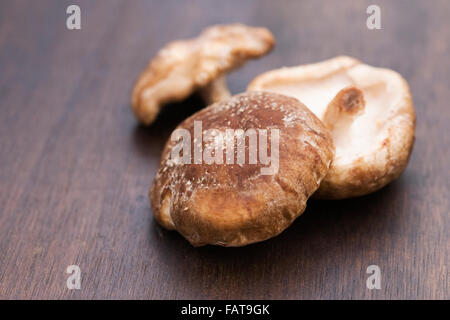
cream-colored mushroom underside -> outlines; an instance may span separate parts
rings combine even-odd
[[[292,96],[300,100],[322,120],[328,105],[340,90],[349,86],[355,86],[363,91],[366,106],[363,112],[355,117],[349,127],[336,126],[332,133],[336,148],[335,164],[346,165],[361,157],[378,157],[374,153],[379,151],[382,143],[388,135],[388,124],[392,125],[396,120],[392,118],[401,103],[404,88],[397,73],[390,70],[377,68],[362,64],[354,60],[344,61],[347,66],[324,71],[330,67],[320,63],[315,65],[281,69],[279,74],[273,73],[271,77],[269,71],[266,75],[272,79],[268,82],[257,79],[248,89],[269,91]]]

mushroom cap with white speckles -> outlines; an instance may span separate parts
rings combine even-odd
[[[241,246],[271,238],[283,231],[305,210],[307,199],[316,191],[327,172],[334,154],[334,147],[331,136],[321,121],[301,103],[297,99],[278,94],[258,92],[237,95],[227,100],[211,105],[193,115],[180,124],[176,129],[186,129],[194,138],[194,121],[201,121],[203,130],[214,129],[223,132],[229,129],[246,131],[251,129],[267,131],[268,140],[267,144],[272,152],[271,130],[277,129],[279,133],[278,170],[272,174],[262,174],[261,169],[268,166],[259,161],[255,164],[250,164],[248,160],[249,138],[245,140],[246,160],[244,164],[228,164],[225,160],[225,151],[223,164],[212,163],[187,164],[171,160],[171,152],[178,142],[169,138],[162,155],[160,166],[150,191],[151,204],[156,220],[164,227],[177,230],[192,244],[196,246],[208,244],[227,246]],[[209,142],[203,139],[201,147],[205,148]],[[192,141],[192,150],[197,142]],[[237,142],[233,151],[237,152]]]

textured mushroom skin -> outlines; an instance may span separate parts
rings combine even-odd
[[[160,110],[165,104],[182,101],[198,89],[206,86],[229,71],[240,66],[251,58],[256,58],[269,52],[274,47],[274,39],[271,33],[265,28],[250,27],[239,24],[218,25],[207,28],[196,38],[171,42],[159,51],[155,58],[151,60],[147,68],[137,80],[132,93],[132,108],[137,118],[144,124],[152,124]],[[215,89],[215,93],[226,92],[223,88],[219,91]],[[223,96],[215,95],[211,98],[223,98]]]
[[[225,246],[241,246],[271,238],[283,231],[305,210],[307,199],[316,191],[327,172],[334,154],[334,147],[331,136],[320,120],[296,99],[277,94],[254,92],[235,96],[228,100],[214,104],[200,111],[184,121],[177,127],[187,129],[193,135],[194,121],[202,121],[203,130],[212,128],[220,130],[231,129],[279,129],[279,170],[273,175],[261,175],[262,163],[241,165],[235,164],[174,164],[169,157],[176,142],[169,139],[163,152],[160,166],[150,191],[151,204],[156,220],[164,227],[177,230],[194,246],[209,244]]]
[[[327,113],[327,106],[339,91],[349,86],[355,86],[363,92],[366,107],[359,115],[352,115],[354,122],[345,129],[335,128],[331,131],[336,148],[336,154],[331,167],[314,197],[325,199],[341,199],[360,196],[376,191],[400,176],[406,167],[413,149],[415,126],[415,114],[411,94],[406,80],[398,73],[388,69],[376,68],[364,64],[353,58],[342,56],[314,64],[269,71],[258,76],[249,84],[248,91],[259,90],[284,94],[293,96],[302,101],[322,120]]]

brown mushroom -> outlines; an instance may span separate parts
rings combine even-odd
[[[319,198],[338,199],[363,195],[376,191],[398,177],[406,167],[413,147],[415,126],[415,113],[408,85],[402,76],[392,70],[372,67],[349,57],[338,57],[318,63],[270,71],[258,76],[249,84],[248,91],[261,90],[289,95],[298,98],[326,124],[331,131],[336,148],[336,154],[331,167],[315,196]]]
[[[334,154],[334,146],[329,132],[318,118],[296,99],[273,93],[254,92],[244,93],[214,104],[196,113],[178,126],[167,143],[162,155],[160,166],[150,191],[151,203],[156,220],[167,229],[175,229],[195,246],[210,244],[225,246],[241,246],[274,237],[290,225],[305,210],[307,198],[316,191],[327,172]],[[215,162],[209,162],[205,155],[206,150],[210,150],[213,145]],[[265,146],[270,149],[271,162],[264,161]],[[213,139],[206,139],[206,133],[216,129]],[[203,147],[203,158],[194,156]],[[251,139],[259,131],[258,143]],[[202,131],[196,130],[196,124],[201,126]],[[186,149],[178,149],[182,142]],[[239,162],[241,151],[244,161]],[[236,130],[237,135],[227,133]],[[196,131],[201,133],[196,137]],[[182,153],[182,158],[176,157]]]
[[[267,29],[246,26],[241,24],[232,24],[230,25],[218,25],[207,28],[196,38],[171,42],[159,51],[155,58],[151,60],[147,68],[137,80],[132,93],[132,109],[139,120],[145,124],[151,124],[155,119],[163,106],[169,103],[182,101],[194,92],[198,90],[207,104],[225,99],[230,96],[225,80],[225,73],[244,64],[248,59],[257,58],[269,52],[274,47],[274,39],[272,35]]]

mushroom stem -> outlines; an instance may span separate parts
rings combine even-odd
[[[340,91],[338,93],[328,105],[323,117],[323,121],[327,127],[331,130],[338,126],[342,127],[344,126],[348,126],[352,123],[356,116],[361,114],[365,107],[365,102],[363,92],[356,87],[352,86],[343,89]]]
[[[199,90],[200,95],[207,105],[229,98],[231,95],[226,83],[226,79],[225,75],[224,75],[212,81],[207,85]]]

